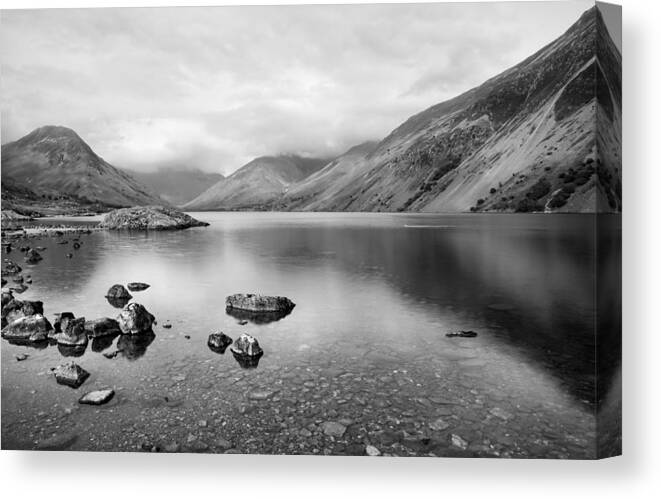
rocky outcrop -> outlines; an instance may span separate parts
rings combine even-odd
[[[108,317],[104,317],[97,319],[86,321],[84,326],[86,335],[91,338],[97,338],[107,336],[114,336],[120,334],[121,332],[119,325],[117,321]]]
[[[209,225],[208,223],[197,220],[182,212],[174,209],[161,206],[146,206],[142,207],[125,208],[112,211],[105,215],[100,227],[113,230],[176,230]]]
[[[217,332],[209,335],[207,344],[209,348],[213,351],[217,353],[223,354],[228,346],[232,344],[233,340],[222,332]]]
[[[52,329],[50,322],[41,314],[36,314],[28,316],[21,317],[10,323],[2,329],[2,337],[9,340],[19,340],[31,342],[38,342],[47,340],[48,334]]]
[[[67,320],[63,325],[61,332],[54,337],[58,344],[68,346],[85,347],[88,343],[88,338],[85,329],[85,317],[81,317]]]
[[[155,320],[154,316],[147,311],[141,304],[135,303],[131,303],[126,305],[118,317],[117,320],[120,329],[123,334],[138,334],[152,332],[152,327]]]
[[[296,305],[286,297],[278,296],[271,296],[256,294],[235,294],[226,297],[226,307],[228,310],[233,309],[237,309],[255,312],[290,312]]]
[[[77,388],[83,384],[90,374],[74,362],[69,362],[56,367],[53,371],[57,383],[72,387],[73,388]]]

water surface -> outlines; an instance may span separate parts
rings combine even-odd
[[[605,317],[596,313],[597,272],[617,283],[619,263],[620,217],[605,217],[597,228],[594,216],[253,213],[192,213],[211,226],[167,233],[96,232],[83,237],[79,251],[53,237],[30,241],[32,246],[46,246],[42,263],[25,270],[35,282],[20,298],[42,300],[47,317],[66,310],[90,319],[119,313],[103,297],[111,284],[144,281],[152,287],[132,295],[157,318],[154,340],[136,342],[124,337],[93,343],[75,360],[93,375],[79,390],[57,385],[48,370],[71,354],[54,345],[39,350],[2,342],[2,432],[4,448],[32,448],[55,435],[65,439],[67,448],[85,450],[136,450],[152,448],[221,452],[231,448],[239,452],[361,454],[367,444],[393,455],[458,455],[585,458],[594,456],[596,394],[595,328],[598,320],[605,333],[617,337],[619,301],[614,291]],[[291,314],[276,321],[250,321],[243,326],[225,311],[225,296],[240,292],[285,295],[297,304]],[[244,369],[228,351],[222,356],[206,348],[207,335],[219,329],[235,339],[243,332],[256,336],[265,353],[256,369]],[[110,404],[99,408],[79,407],[76,401],[87,389],[112,386],[118,394]],[[600,360],[609,376],[600,387],[604,397],[619,366],[616,355]],[[474,339],[447,338],[445,333],[468,329],[479,333]],[[101,354],[119,348],[124,350],[112,360]],[[16,363],[14,355],[25,352],[31,357]],[[597,260],[597,243],[609,249]],[[332,434],[335,423],[343,434]]]

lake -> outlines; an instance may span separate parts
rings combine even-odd
[[[151,284],[147,290],[131,294],[156,317],[155,337],[137,342],[123,336],[90,343],[85,353],[69,352],[55,345],[37,349],[2,341],[2,444],[5,449],[64,448],[71,450],[217,452],[362,455],[368,445],[388,455],[571,458],[596,457],[597,408],[609,406],[619,380],[621,217],[588,215],[265,213],[205,213],[191,213],[211,226],[175,232],[151,233],[94,232],[81,237],[81,249],[72,250],[71,236],[30,239],[30,246],[45,246],[43,262],[27,267],[16,249],[10,255],[34,281],[20,299],[42,300],[47,318],[65,310],[90,319],[119,314],[104,297],[111,284],[141,281]],[[273,321],[243,321],[226,313],[225,296],[236,293],[258,293],[288,296],[296,305],[291,314]],[[221,330],[236,340],[242,332],[256,337],[265,353],[255,368],[245,368],[228,352],[218,355],[206,346],[208,334]],[[92,374],[78,390],[56,384],[49,369],[72,359]],[[86,390],[114,387],[116,397],[104,407],[79,406],[77,400]],[[445,334],[462,330],[476,331],[476,338],[449,338]],[[93,223],[96,218],[50,220],[46,223]],[[110,360],[101,354],[119,349],[121,353]],[[14,358],[22,352],[30,356],[20,363]],[[602,339],[596,351],[595,329]]]

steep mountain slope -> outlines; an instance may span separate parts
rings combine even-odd
[[[83,204],[98,204],[106,206],[122,206],[156,204],[162,204],[161,200],[145,186],[138,182],[127,173],[109,164],[93,152],[91,148],[71,129],[57,126],[44,126],[16,141],[2,146],[2,181],[4,190],[5,184],[13,186],[15,190],[35,193],[38,197],[52,199],[65,198]]]
[[[269,156],[258,158],[248,163],[226,178],[221,180],[194,199],[182,207],[187,210],[211,210],[270,209],[274,201],[282,196],[288,186],[309,176],[324,166],[328,161],[327,159],[307,158],[296,156]]]
[[[224,176],[218,173],[210,173],[195,169],[162,168],[152,172],[141,172],[130,170],[126,170],[130,175],[150,189],[166,202],[176,206],[180,206],[192,200],[211,186],[224,179]]]
[[[395,130],[367,155],[356,155],[337,165],[337,176],[329,172],[309,178],[305,186],[293,186],[279,204],[284,209],[363,211],[419,211],[444,212],[493,210],[499,211],[617,211],[621,208],[621,57],[611,38],[596,6],[585,13],[566,33],[521,63],[460,96],[432,107],[412,117]]]

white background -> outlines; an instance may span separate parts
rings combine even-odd
[[[659,262],[661,254],[658,213],[661,208],[661,137],[660,116],[661,2],[650,0],[623,0],[624,117],[624,226],[623,249],[624,349],[624,457],[598,462],[582,462],[479,460],[310,457],[284,456],[276,457],[231,455],[227,456],[200,455],[0,452],[0,493],[5,497],[141,497],[180,497],[241,495],[271,498],[298,496],[319,497],[408,497],[421,494],[433,497],[546,498],[597,496],[601,498],[657,497],[661,489],[660,428],[661,424],[660,382],[661,330],[657,321],[661,306]],[[140,2],[92,0],[82,1],[0,1],[1,8],[163,5],[163,1],[138,0]],[[216,2],[176,0],[168,5],[240,4],[252,2]],[[252,3],[280,3],[265,1]]]

